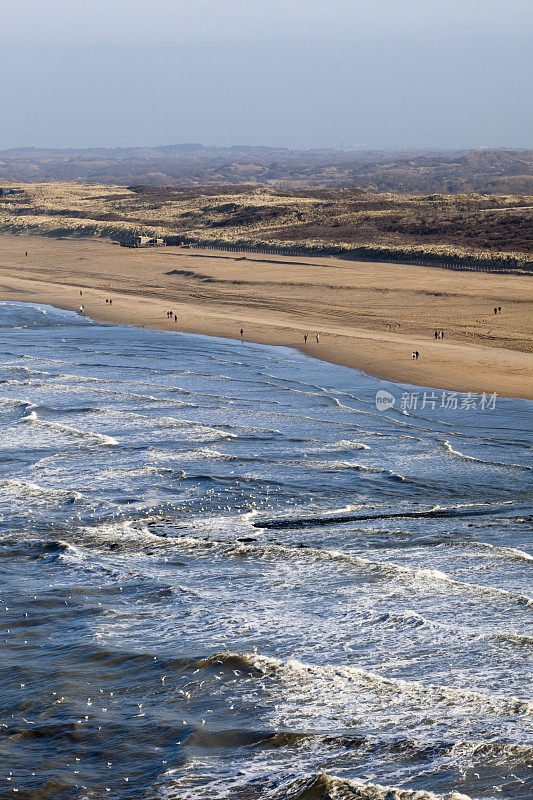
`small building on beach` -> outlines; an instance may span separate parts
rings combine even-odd
[[[154,237],[139,235],[120,241],[121,246],[137,248],[140,247],[152,247],[165,246],[165,240],[161,237]]]

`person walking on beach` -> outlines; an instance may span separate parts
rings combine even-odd
[[[28,251],[25,251],[25,257],[29,256],[28,255]]]
[[[174,322],[177,323],[177,316],[175,313],[174,318]]]
[[[417,351],[415,351],[415,359],[418,360],[419,356],[419,352]]]
[[[308,335],[306,334],[304,334],[304,344],[307,344]]]
[[[501,313],[501,307],[498,307],[498,312]]]
[[[497,314],[498,312],[496,307],[494,307],[494,314]]]
[[[319,342],[319,335],[317,332],[316,337],[316,341],[318,345]]]
[[[414,351],[412,353],[412,359],[414,360],[416,357],[416,355]]]
[[[438,331],[435,331],[434,335],[436,340],[437,338],[438,340],[439,336]]]
[[[243,338],[243,334],[244,334],[243,328],[241,328],[240,331],[241,340]]]

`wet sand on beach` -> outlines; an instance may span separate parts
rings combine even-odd
[[[465,392],[496,392],[500,395],[533,399],[532,313],[533,279],[527,276],[506,275],[384,263],[355,262],[332,258],[270,256],[172,247],[153,249],[128,249],[100,240],[60,240],[34,236],[16,236],[0,235],[0,299],[47,303],[64,309],[76,309],[83,303],[85,314],[99,320],[163,330],[182,331],[238,339],[242,328],[247,341],[294,347],[320,359],[358,369],[384,379]],[[435,330],[444,331],[445,339],[435,339]],[[167,319],[167,310],[177,315],[177,322]],[[411,358],[415,349],[421,354],[417,362]]]

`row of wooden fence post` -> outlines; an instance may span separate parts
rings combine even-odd
[[[349,260],[358,260],[368,262],[406,264],[412,264],[422,266],[437,267],[461,271],[477,271],[504,274],[531,274],[531,270],[521,270],[507,267],[471,265],[437,261],[423,261],[419,259],[403,260],[388,258],[370,257],[358,254],[338,253],[333,256]],[[332,255],[319,250],[295,250],[288,251],[281,248],[263,247],[259,246],[255,247],[236,245],[197,243],[191,245],[195,248],[221,250],[227,252],[240,252],[273,255],[307,257],[311,256],[320,257],[326,257]]]

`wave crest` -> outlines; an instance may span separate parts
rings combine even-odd
[[[445,795],[439,795],[430,791],[405,789],[399,787],[368,783],[358,779],[347,780],[321,772],[310,776],[289,780],[275,790],[264,795],[265,800],[328,800],[352,800],[357,797],[363,800],[472,800],[469,796],[454,791]]]
[[[118,441],[113,437],[103,434],[88,431],[84,431],[74,427],[55,422],[42,420],[37,415],[35,411],[31,411],[27,416],[23,417],[20,421],[37,425],[69,435],[82,438],[95,445],[104,446],[114,446],[118,445]]]

